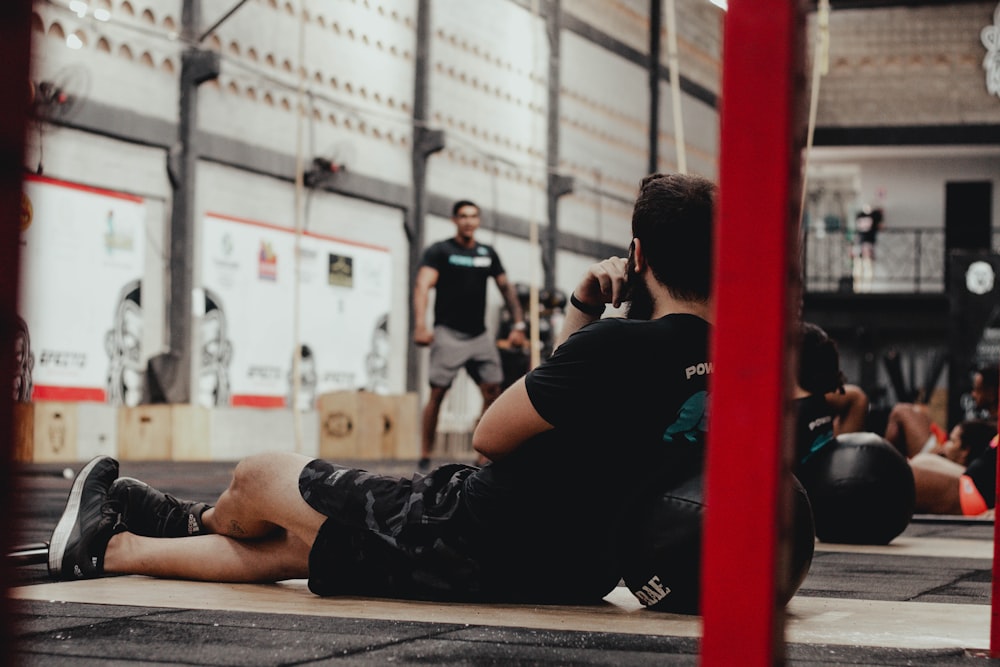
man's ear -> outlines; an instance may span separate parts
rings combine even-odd
[[[643,253],[641,240],[637,238],[633,238],[630,245],[630,255],[632,255],[634,265],[636,273],[641,273],[645,268],[645,258]]]

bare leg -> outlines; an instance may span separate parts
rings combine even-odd
[[[909,459],[922,451],[932,434],[930,416],[918,405],[902,403],[894,406],[889,416],[884,437]]]
[[[429,458],[432,453],[436,436],[439,413],[448,388],[437,387],[431,386],[429,398],[423,412],[421,433],[422,437],[421,448],[421,454],[422,458]]]
[[[240,539],[249,539],[270,536],[280,528],[288,530],[310,545],[326,517],[312,509],[302,498],[298,486],[299,473],[311,459],[303,455],[284,452],[276,452],[248,457],[238,464],[229,487],[223,493],[214,507],[203,514],[202,521],[209,532]]]
[[[240,540],[220,535],[205,535],[176,538],[157,538],[143,537],[128,533],[118,533],[109,542],[105,557],[104,568],[107,573],[136,574],[157,577],[223,582],[272,582],[286,579],[307,577],[310,546],[283,530],[274,537],[261,540]]]
[[[298,476],[310,458],[292,453],[272,453],[249,457],[237,464],[232,481],[215,506],[204,513],[202,519],[205,529],[214,534],[182,538],[161,539],[141,537],[128,533],[114,535],[108,545],[104,564],[106,572],[125,573],[216,581],[271,581],[308,575],[308,557],[311,546],[326,517],[312,509],[303,499],[298,489]]]

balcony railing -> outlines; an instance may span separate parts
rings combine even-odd
[[[878,236],[870,280],[859,278],[858,249],[851,235],[841,230],[826,231],[810,228],[805,235],[803,264],[806,290],[814,292],[944,293],[945,261],[944,234],[943,229],[908,229],[888,228],[881,231]]]

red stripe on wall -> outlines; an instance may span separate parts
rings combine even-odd
[[[274,224],[215,212],[206,212],[205,216],[252,226],[288,233],[295,233],[295,229]],[[357,247],[366,248],[383,252],[390,252],[388,247],[325,235],[308,231],[302,231],[303,236],[336,242]]]
[[[32,400],[42,400],[76,402],[106,402],[106,393],[104,389],[89,387],[70,387],[39,385],[34,385],[32,393]]]
[[[64,181],[32,174],[25,174],[25,180],[49,184],[82,191],[88,192],[139,203],[144,202],[143,198],[135,195],[109,190],[81,184]]]
[[[231,405],[238,407],[280,408],[285,407],[285,398],[280,396],[242,395],[233,395],[231,398]]]

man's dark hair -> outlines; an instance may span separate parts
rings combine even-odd
[[[997,433],[997,426],[996,422],[978,419],[965,421],[960,424],[962,448],[967,451],[966,466],[984,452],[992,439]]]
[[[475,203],[469,200],[458,200],[453,206],[452,217],[456,217],[460,209],[465,206],[472,206],[476,208],[477,212],[481,212],[479,206]]]
[[[811,323],[802,323],[799,353],[798,384],[804,390],[812,394],[825,394],[834,391],[843,391],[845,379],[839,364],[839,352],[835,341],[820,327]]]
[[[632,221],[632,236],[642,241],[642,249],[650,269],[658,281],[667,287],[672,297],[688,301],[706,302],[710,296],[713,265],[713,206],[717,188],[710,180],[697,176],[677,174],[653,174],[643,179],[634,209]]]

